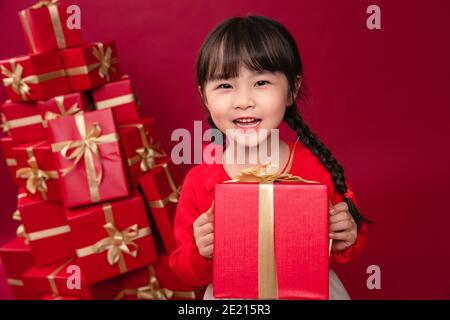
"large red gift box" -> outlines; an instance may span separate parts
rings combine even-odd
[[[11,178],[14,183],[17,184],[18,182],[16,178],[17,162],[18,161],[14,158],[13,151],[14,143],[11,137],[4,137],[0,138],[0,145],[2,149],[2,153],[5,160],[10,173]]]
[[[23,282],[28,289],[40,294],[40,296],[45,295],[46,299],[60,300],[66,297],[75,297],[88,300],[111,300],[118,296],[122,289],[121,279],[119,277],[95,284],[89,284],[86,280],[85,275],[85,271],[80,265],[78,259],[70,259],[66,261],[39,267],[33,267],[23,274]]]
[[[57,96],[45,101],[39,101],[37,104],[39,111],[41,115],[44,120],[44,126],[47,127],[47,121],[55,119],[62,117],[74,115],[82,111],[86,111],[89,107],[89,101],[87,95],[83,92],[77,92],[71,93],[65,95]]]
[[[34,261],[36,266],[40,266],[68,259],[75,256],[75,250],[70,231],[71,231],[66,218],[63,206],[59,203],[32,199],[28,197],[24,197],[18,200],[18,213],[20,214],[21,220],[26,231],[26,236],[33,254]]]
[[[120,80],[108,83],[92,91],[92,95],[96,109],[101,110],[107,108],[113,108],[117,121],[120,122],[138,119],[139,118],[137,97],[134,89],[128,76],[123,76]]]
[[[16,238],[0,247],[0,256],[7,280],[8,284],[10,287],[15,298],[20,300],[25,299],[36,299],[39,295],[34,292],[27,287],[25,287],[22,276],[27,270],[33,266],[33,260],[29,246],[25,244],[24,239],[20,238]]]
[[[119,131],[122,143],[124,147],[125,158],[127,159],[128,172],[130,173],[130,179],[132,186],[136,187],[139,182],[139,177],[157,164],[164,162],[167,162],[167,155],[159,146],[159,141],[156,129],[155,119],[151,117],[143,117],[138,120],[130,121],[120,124],[119,125]]]
[[[26,9],[19,12],[19,16],[30,51],[35,53],[40,52],[56,50],[78,45],[82,43],[80,28],[77,28],[76,23],[73,27],[69,28],[70,23],[76,22],[76,16],[73,10],[68,11],[68,7],[72,5],[64,1],[39,1],[34,5]]]
[[[40,53],[20,56],[15,58],[0,61],[0,66],[3,79],[3,83],[6,88],[8,95],[12,101],[28,101],[45,100],[51,97],[64,94],[69,92],[69,88],[61,58],[59,52],[47,52],[45,53]]]
[[[153,263],[157,258],[156,250],[153,241],[152,234],[146,214],[144,202],[136,191],[132,196],[126,199],[102,204],[67,210],[66,214],[71,228],[77,256],[86,278],[89,283],[93,283],[114,277],[118,275],[144,266]]]
[[[108,109],[83,113],[78,113],[73,116],[56,119],[49,122],[49,138],[51,142],[57,165],[60,170],[60,185],[62,197],[65,207],[71,207],[129,196],[129,189],[126,171],[122,158],[122,153],[112,111]]]
[[[5,122],[11,137],[13,138],[15,144],[29,141],[45,139],[47,135],[47,132],[43,125],[43,119],[35,103],[17,102],[12,102],[8,100],[0,106],[3,113]]]
[[[295,182],[255,183],[222,183],[215,186],[213,281],[214,298],[281,299],[328,299],[328,247],[329,243],[328,232],[328,194],[327,185]]]
[[[169,163],[163,163],[154,166],[154,167],[142,176],[140,178],[140,186],[149,207],[167,253],[172,252],[176,247],[176,243],[174,235],[173,226],[180,191],[180,187],[175,180],[172,174]]]
[[[30,142],[13,147],[13,155],[17,162],[17,166],[16,177],[19,181],[19,185],[25,188],[30,198],[54,201],[60,201],[61,197],[59,187],[59,176],[52,152],[48,141],[44,140],[39,142]]]
[[[171,269],[169,265],[169,257],[166,255],[161,255],[156,263],[126,274],[123,277],[123,285],[124,289],[123,294],[128,300],[145,299],[156,300],[167,300],[171,299],[178,300],[191,300],[196,299],[196,289],[187,284],[176,275]]]
[[[61,54],[70,87],[73,91],[91,89],[108,82],[118,80],[121,76],[117,54],[116,46],[114,41],[103,42],[90,43],[83,46],[62,50]]]

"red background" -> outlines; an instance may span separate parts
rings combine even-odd
[[[193,121],[205,118],[195,83],[195,61],[196,53],[207,33],[224,18],[251,13],[269,16],[283,23],[296,39],[304,62],[306,82],[309,89],[309,100],[299,105],[304,116],[312,128],[332,151],[346,169],[346,175],[357,195],[362,212],[376,221],[370,232],[367,248],[359,259],[337,270],[352,297],[356,299],[413,299],[450,298],[449,214],[447,210],[450,152],[445,139],[450,124],[449,63],[450,51],[448,17],[450,13],[450,2],[443,0],[423,1],[375,1],[381,7],[382,30],[369,31],[366,27],[366,9],[372,1],[238,1],[139,1],[73,0],[81,7],[83,35],[86,41],[116,39],[123,70],[135,81],[143,106],[143,114],[157,117],[159,131],[167,149],[174,145],[170,140],[171,132],[177,128],[186,128],[193,132]],[[36,1],[0,1],[0,58],[8,58],[27,52],[17,12]],[[14,226],[10,218],[15,206],[15,189],[8,179],[5,165],[1,160],[0,213],[0,243],[14,236]],[[366,287],[367,267],[373,264],[381,267],[381,290],[370,290]],[[1,278],[0,298],[10,296]],[[0,89],[0,98],[5,99],[5,91]],[[179,171],[185,172],[189,166],[182,166]]]

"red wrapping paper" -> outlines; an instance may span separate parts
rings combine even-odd
[[[75,209],[67,210],[66,214],[70,224],[79,262],[89,283],[93,283],[114,277],[122,273],[134,270],[152,263],[158,259],[142,198],[135,192],[127,199]],[[133,227],[136,231],[136,236],[132,236],[126,241],[127,230]],[[124,241],[112,242],[114,235],[118,238],[122,238]],[[102,249],[95,252],[95,244]],[[110,259],[114,254],[118,260]],[[104,246],[98,245],[99,241],[104,243]]]
[[[9,96],[12,101],[30,101],[45,100],[51,97],[68,93],[69,88],[60,54],[59,52],[48,52],[20,56],[12,59],[0,60],[1,73],[3,78],[3,83]]]
[[[112,108],[114,112],[117,121],[120,122],[135,120],[139,118],[137,97],[134,89],[128,76],[123,76],[120,80],[108,83],[93,90],[92,95],[96,109],[101,110],[107,108]]]
[[[49,121],[49,136],[56,162],[61,174],[60,183],[61,193],[64,204],[67,208],[124,197],[129,195],[127,175],[122,158],[122,153],[112,111],[108,110],[94,111],[69,117],[62,118]],[[70,141],[79,143],[78,147],[83,147],[83,141],[92,143],[92,149],[95,141],[98,150],[97,154],[89,148],[84,149],[78,162],[76,158],[70,159],[68,158],[79,150],[73,143],[69,145]],[[71,147],[65,155],[64,146]],[[90,129],[96,129],[97,134]],[[85,130],[84,137],[81,132]],[[92,138],[88,135],[92,133]]]
[[[89,100],[84,92],[76,92],[60,96],[54,97],[48,100],[44,101],[39,101],[37,104],[39,111],[41,115],[44,120],[44,126],[47,126],[47,121],[67,116],[70,116],[82,111],[87,111],[89,107]]]
[[[121,75],[117,55],[116,45],[114,41],[90,43],[80,47],[72,48],[60,51],[68,79],[69,85],[72,91],[91,89],[108,82],[118,80]]]
[[[0,145],[2,149],[3,157],[5,161],[9,171],[11,179],[14,183],[14,184],[18,184],[16,177],[17,161],[14,157],[13,152],[14,143],[11,137],[4,137],[0,139]]]
[[[52,299],[56,300],[67,297],[74,297],[85,300],[110,300],[115,298],[122,290],[121,278],[116,278],[94,284],[88,284],[85,277],[84,269],[81,268],[78,259],[70,259],[62,263],[57,263],[40,267],[34,267],[27,271],[23,276],[23,280],[26,287],[38,294],[42,297],[44,295],[48,299]]]
[[[277,182],[273,185],[273,208],[274,244],[276,276],[278,286],[277,294],[279,299],[328,299],[328,206],[327,189],[326,185],[285,182]],[[223,183],[217,185],[215,191],[213,280],[214,296],[218,298],[247,298],[254,299],[260,297],[258,281],[258,262],[267,267],[271,263],[264,263],[264,257],[257,254],[260,248],[270,257],[258,237],[265,236],[270,238],[270,234],[259,231],[259,210],[270,207],[267,203],[260,204],[260,184],[250,183]],[[263,277],[264,273],[261,271],[260,285],[268,284]]]
[[[15,144],[32,141],[45,139],[47,136],[47,132],[43,125],[43,120],[35,103],[16,102],[12,102],[8,100],[0,106],[5,119],[5,123],[9,131],[11,137],[14,141]]]
[[[80,29],[75,28],[69,29],[66,22],[73,22],[74,18],[73,11],[67,12],[68,7],[72,4],[62,1],[52,4],[49,0],[49,4],[39,3],[19,12],[19,16],[27,43],[31,52],[39,52],[50,51],[80,45],[82,41]]]
[[[44,201],[31,199],[27,197],[19,198],[18,205],[18,210],[27,235],[34,260],[36,266],[40,266],[66,260],[75,256],[74,244],[71,237],[70,230],[65,214],[64,208],[59,204],[55,202]]]
[[[30,198],[43,200],[56,201],[61,201],[61,196],[59,186],[59,175],[49,142],[45,140],[38,142],[30,142],[13,147],[13,155],[17,162],[17,166],[16,177],[19,182],[19,185],[26,190]]]

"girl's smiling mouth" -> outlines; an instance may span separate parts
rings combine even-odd
[[[258,118],[252,117],[240,117],[232,121],[238,127],[242,129],[254,129],[258,127],[262,120]]]

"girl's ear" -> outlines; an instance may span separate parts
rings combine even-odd
[[[288,106],[294,105],[293,104],[297,97],[302,83],[302,77],[299,75],[297,75],[295,83],[294,96],[294,100],[293,102],[291,98],[289,98],[289,102]]]
[[[206,106],[207,106],[207,102],[206,99],[203,94],[201,86],[198,86],[198,91],[202,100],[205,105]]]

